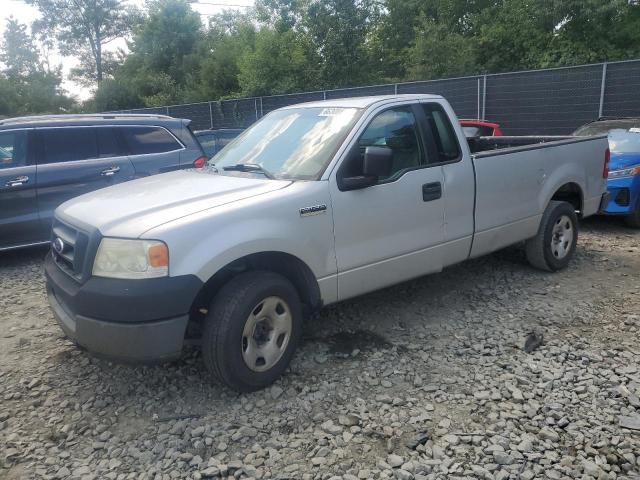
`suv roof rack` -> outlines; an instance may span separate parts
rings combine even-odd
[[[27,122],[66,120],[100,119],[116,119],[120,118],[124,119],[131,118],[147,118],[170,119],[174,118],[167,115],[155,114],[142,114],[132,113],[128,114],[118,113],[104,113],[102,114],[72,114],[50,115],[42,115],[17,117],[0,120],[0,125],[8,125],[16,123]]]

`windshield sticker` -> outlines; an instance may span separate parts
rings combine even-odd
[[[629,129],[629,132],[634,133],[640,133],[640,128],[636,127],[634,127]]]
[[[317,115],[320,117],[324,117],[335,116],[339,115],[344,112],[344,109],[340,108],[325,108]]]

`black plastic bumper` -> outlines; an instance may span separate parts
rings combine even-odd
[[[146,362],[167,360],[178,357],[181,352],[191,304],[202,286],[202,282],[194,275],[138,280],[129,280],[92,277],[83,284],[78,283],[57,266],[50,253],[45,260],[45,272],[48,298],[56,319],[67,336],[94,354],[116,360],[131,362]]]
[[[602,196],[598,211],[598,213],[606,213],[605,211],[609,203],[610,199],[610,194],[609,192],[605,192]]]

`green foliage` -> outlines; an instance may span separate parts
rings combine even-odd
[[[306,37],[297,35],[291,30],[280,32],[265,26],[257,33],[254,49],[246,51],[244,55],[239,59],[239,71],[238,78],[240,87],[243,94],[249,96],[255,96],[284,93],[316,88],[318,84],[318,72],[314,67],[317,61],[313,51],[313,46]]]
[[[60,69],[50,69],[47,62],[41,60],[40,54],[33,39],[27,32],[26,26],[12,18],[8,18],[0,47],[0,60],[4,66],[0,72],[0,116],[14,116],[29,113],[57,113],[65,111],[71,107],[72,100],[65,96],[60,86],[61,82],[61,74]]]
[[[81,67],[75,72],[87,81],[100,83],[103,79],[105,73],[104,64],[104,46],[115,39],[125,37],[138,18],[137,12],[126,4],[125,0],[26,0],[27,3],[36,6],[42,14],[42,18],[34,23],[37,30],[52,33],[56,38],[58,46],[62,54],[79,57],[82,62]]]
[[[42,34],[38,42],[29,36],[25,27],[10,20],[0,59],[6,65],[0,80],[0,112],[69,108],[60,94],[60,71],[47,67],[37,48],[53,46],[46,39],[55,38],[57,48],[80,59],[80,65],[72,73],[76,78],[98,86],[86,109],[109,110],[223,99],[231,97],[264,95],[390,82],[560,66],[640,57],[640,7],[623,0],[258,0],[251,11],[230,11],[207,18],[206,25],[189,0],[147,0],[144,13],[124,9],[124,0],[26,0],[41,9],[44,18],[35,25]],[[115,37],[129,38],[127,51],[104,51],[102,47]]]

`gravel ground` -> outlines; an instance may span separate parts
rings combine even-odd
[[[130,367],[94,359],[64,339],[47,306],[41,271],[42,249],[0,254],[0,478],[157,479],[189,478],[394,479],[479,478],[491,479],[640,478],[640,233],[627,229],[615,219],[595,219],[585,223],[577,254],[570,268],[558,274],[545,274],[528,268],[521,248],[514,247],[430,276],[324,309],[308,323],[304,342],[288,373],[270,389],[240,396],[213,383],[205,372],[197,349],[188,350],[179,361],[164,366]],[[529,354],[522,351],[528,332],[544,335],[543,345]]]

